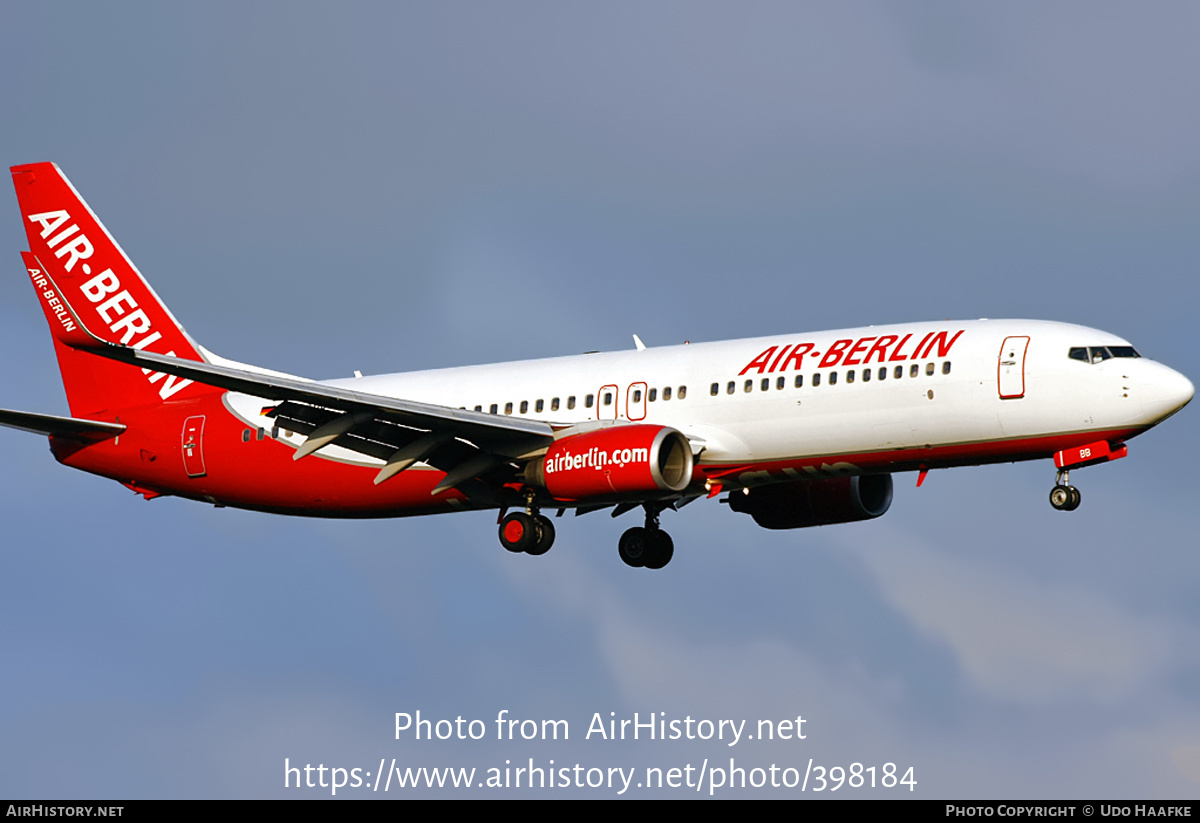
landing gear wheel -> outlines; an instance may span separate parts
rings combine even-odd
[[[650,543],[650,549],[644,563],[645,568],[657,570],[666,566],[672,558],[674,550],[673,541],[667,532],[659,530],[651,530],[647,536],[651,538]]]
[[[673,557],[674,549],[673,540],[665,531],[655,528],[634,527],[628,530],[621,536],[618,547],[621,560],[630,566],[637,568],[660,569],[667,565]]]
[[[1072,511],[1078,508],[1081,502],[1081,494],[1075,486],[1058,484],[1053,487],[1049,497],[1052,507],[1061,511]]]
[[[537,514],[534,518],[539,532],[539,539],[535,544],[526,549],[527,553],[534,556],[545,554],[552,546],[556,535],[555,528],[552,521],[548,518]]]
[[[1078,508],[1081,502],[1081,494],[1075,486],[1068,486],[1068,488],[1070,499],[1065,509],[1067,511],[1073,511]]]
[[[632,567],[639,568],[645,566],[649,547],[647,536],[648,530],[642,527],[632,527],[622,534],[618,546],[619,554],[623,562]]]
[[[541,535],[535,518],[523,512],[516,512],[505,517],[502,521],[499,528],[499,538],[502,545],[510,552],[519,553],[528,551],[539,544]]]

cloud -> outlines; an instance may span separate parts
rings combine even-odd
[[[1120,700],[1159,677],[1171,654],[1171,632],[1162,620],[1131,613],[1102,594],[1072,586],[1049,583],[978,560],[964,559],[898,532],[891,534],[889,552],[854,549],[864,564],[875,576],[884,598],[925,634],[953,651],[964,674],[975,687],[993,698],[1027,705],[1084,697],[1101,704]]]

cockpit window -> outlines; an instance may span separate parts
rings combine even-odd
[[[1133,346],[1094,346],[1090,347],[1070,347],[1068,354],[1069,358],[1088,363],[1098,363],[1111,358],[1137,358],[1141,356]]]

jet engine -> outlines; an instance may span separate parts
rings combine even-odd
[[[556,441],[542,458],[531,461],[526,467],[526,482],[546,488],[549,493],[559,500],[582,500],[599,497],[677,492],[687,488],[692,478],[693,458],[689,440],[677,430],[662,426],[634,424],[608,427],[564,437]]]
[[[749,488],[748,493],[734,492],[728,500],[731,510],[750,514],[759,526],[770,529],[788,529],[851,522],[872,519],[883,515],[890,506],[893,494],[891,474],[881,474],[802,481]]]

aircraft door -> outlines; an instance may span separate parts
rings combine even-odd
[[[609,419],[616,420],[619,415],[619,398],[618,387],[614,384],[601,386],[597,396],[597,420],[604,420]]]
[[[1025,395],[1025,379],[1024,375],[1027,350],[1030,340],[1029,336],[1009,336],[1003,341],[998,360],[998,391],[1000,399],[1019,399]]]
[[[643,382],[637,382],[629,385],[627,389],[626,408],[626,415],[629,421],[642,421],[646,417],[647,385]]]
[[[189,417],[184,421],[181,440],[184,466],[189,477],[203,477],[206,473],[203,452],[203,434],[205,418],[203,415]]]

